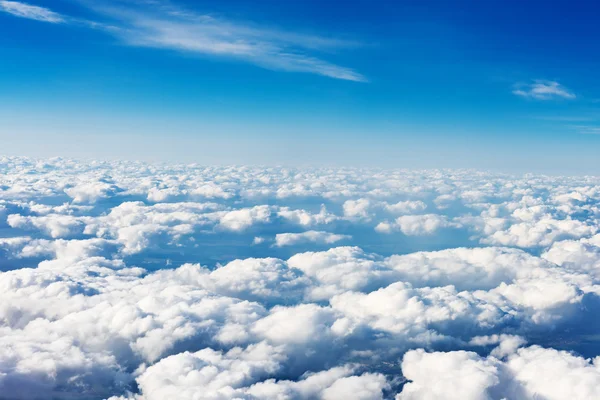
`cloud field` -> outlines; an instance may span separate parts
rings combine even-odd
[[[0,157],[0,399],[47,399],[251,399],[464,400],[505,399],[568,400],[600,398],[600,321],[600,177],[513,176],[465,170],[310,169],[176,165]]]

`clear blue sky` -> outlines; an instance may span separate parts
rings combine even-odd
[[[560,173],[600,173],[600,3],[591,1],[323,1],[43,0],[21,2],[0,0],[0,137],[2,154],[115,158],[210,163],[373,166],[418,168],[463,167]]]

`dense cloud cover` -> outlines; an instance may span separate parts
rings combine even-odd
[[[203,167],[195,165],[154,165],[132,162],[81,162],[63,159],[0,158],[0,399],[8,399],[302,399],[462,399],[600,399],[600,322],[600,177],[512,176],[471,171],[432,171],[231,167]]]

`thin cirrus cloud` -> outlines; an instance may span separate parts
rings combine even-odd
[[[600,126],[582,125],[578,125],[574,127],[574,128],[578,130],[579,133],[591,135],[600,135]]]
[[[61,23],[66,21],[61,15],[46,8],[26,4],[14,1],[0,1],[0,10],[18,17],[20,17],[40,21],[52,23]]]
[[[570,99],[575,99],[576,95],[556,81],[537,80],[530,84],[517,84],[512,93],[518,96],[538,100]]]
[[[367,82],[367,78],[353,69],[334,64],[324,60],[314,53],[354,47],[359,46],[356,42],[257,27],[246,24],[194,13],[160,2],[136,2],[126,5],[116,4],[99,6],[90,2],[81,2],[92,10],[114,22],[110,24],[64,16],[49,9],[14,1],[0,1],[0,10],[19,17],[53,23],[70,23],[96,29],[100,29],[115,36],[128,45],[138,47],[147,47],[237,60],[253,64],[266,69],[282,71],[310,73],[336,79],[360,82]]]

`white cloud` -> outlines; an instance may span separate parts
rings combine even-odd
[[[366,373],[359,375],[353,375],[356,369],[351,366],[342,366],[315,373],[307,372],[300,381],[264,379],[281,369],[286,357],[282,349],[262,342],[244,349],[236,348],[224,353],[206,349],[193,353],[183,353],[169,357],[150,367],[137,378],[144,399],[150,400],[159,399],[220,399],[224,400],[236,398],[273,400],[287,398],[306,400],[317,398],[327,400],[343,398],[357,400],[382,400],[382,390],[388,386],[383,375]]]
[[[403,391],[395,398],[399,400],[421,400],[438,398],[479,400],[492,399],[533,399],[562,400],[566,399],[581,400],[600,397],[600,371],[598,360],[587,360],[566,352],[534,346],[519,349],[506,355],[506,362],[494,357],[481,357],[475,353],[462,351],[428,353],[422,350],[409,351],[403,358],[402,367],[403,374],[411,381],[404,386]]]
[[[395,281],[398,276],[394,271],[386,268],[381,259],[375,255],[366,254],[358,247],[337,247],[324,252],[309,252],[297,254],[288,260],[288,265],[301,271],[316,282],[313,288],[308,288],[307,298],[314,300],[330,299],[333,295],[351,290],[356,291],[361,291],[383,287]]]
[[[445,217],[434,214],[425,214],[423,215],[412,215],[402,216],[397,219],[396,222],[402,232],[407,235],[430,235],[437,231],[438,229],[451,226]]]
[[[596,398],[597,380],[596,348],[589,336],[596,328],[600,289],[598,221],[600,217],[600,179],[592,177],[511,176],[473,171],[374,171],[327,168],[202,167],[195,165],[151,165],[123,162],[80,162],[65,159],[37,160],[0,156],[0,393],[19,399],[88,397],[146,399],[160,398],[353,399],[515,398],[534,399],[537,393],[547,399]],[[357,247],[336,247],[323,251],[297,253],[306,244],[328,245],[347,235]],[[404,231],[415,235],[381,236],[372,231],[387,225],[390,231]],[[584,353],[584,358],[549,348],[554,345]],[[437,214],[418,214],[433,206]]]
[[[435,214],[424,214],[422,215],[404,215],[399,217],[393,222],[385,221],[378,224],[375,228],[376,231],[382,233],[390,233],[395,230],[399,230],[404,234],[408,236],[415,236],[432,235],[441,228],[454,227],[460,226],[458,224],[450,222],[446,216]]]
[[[413,201],[408,200],[406,201],[401,201],[397,203],[393,204],[385,204],[384,206],[386,210],[392,213],[397,214],[412,214],[419,213],[425,210],[427,206],[424,202],[419,200]]]
[[[319,213],[315,214],[309,212],[305,210],[294,210],[287,207],[283,207],[278,211],[278,215],[285,219],[302,226],[309,226],[323,224],[328,224],[338,219],[336,215],[327,212],[326,208],[323,204]]]
[[[272,212],[268,206],[255,206],[257,207],[236,210],[227,212],[220,218],[219,225],[226,230],[235,231],[242,231],[257,223],[265,223],[269,221]]]
[[[371,205],[370,201],[367,199],[359,199],[355,200],[348,200],[344,202],[343,206],[344,216],[348,218],[352,218],[354,219],[358,218],[367,219],[370,217],[369,213],[369,209]]]
[[[107,25],[97,21],[65,17],[49,9],[18,2],[1,0],[0,10],[17,16],[46,22],[57,23],[70,21],[94,29],[100,29],[119,38],[126,44],[132,46],[157,48],[242,61],[273,70],[310,73],[331,78],[359,82],[366,82],[367,78],[354,70],[320,59],[323,50],[352,48],[358,46],[357,42],[257,27],[255,24],[230,21],[209,15],[198,14],[176,7],[168,1],[136,2],[124,3],[116,1],[106,4],[82,3],[98,14],[107,16],[113,20],[115,25]],[[223,193],[204,186],[195,193],[201,196],[223,195]]]
[[[575,99],[576,95],[560,84],[555,81],[536,80],[533,83],[525,85],[519,85],[513,90],[513,94],[523,97],[539,100],[549,100],[561,98],[564,99]]]
[[[71,187],[65,189],[65,193],[72,198],[75,203],[94,203],[100,199],[111,197],[116,188],[115,186],[105,182],[99,181],[93,182],[85,182],[79,183],[75,186]]]
[[[454,285],[458,290],[492,289],[503,283],[514,281],[518,278],[531,276],[539,269],[549,269],[551,265],[520,250],[494,247],[486,248],[457,248],[434,252],[418,252],[400,256],[394,255],[385,260],[385,264],[397,274],[399,280],[406,281],[418,287]]]
[[[300,233],[278,233],[275,237],[275,246],[279,247],[295,245],[303,243],[332,244],[344,240],[351,239],[351,236],[347,235],[336,234],[328,232],[312,230]]]
[[[61,23],[66,21],[61,15],[46,8],[27,4],[22,2],[2,0],[0,3],[0,10],[19,17],[52,23]]]
[[[430,400],[443,398],[450,400],[477,400],[498,399],[502,398],[494,395],[500,384],[498,363],[495,359],[488,360],[482,359],[475,353],[460,351],[449,353],[427,353],[421,349],[405,353],[402,363],[402,373],[410,382],[405,385],[401,393],[397,396],[395,400]]]
[[[526,344],[528,342],[522,337],[515,335],[499,334],[501,335],[493,334],[495,335],[483,336],[479,336],[472,338],[469,344],[477,346],[481,346],[498,345],[491,351],[490,355],[499,358],[503,358],[515,352],[520,347]]]
[[[560,241],[553,243],[551,247],[542,255],[542,257],[561,266],[566,267],[572,270],[587,273],[597,278],[600,278],[600,233],[590,238],[581,239],[577,241],[572,240]]]

